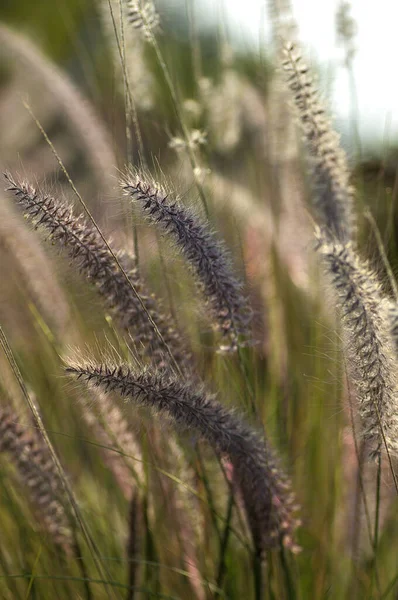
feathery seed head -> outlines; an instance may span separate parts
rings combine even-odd
[[[369,451],[372,456],[378,455],[385,443],[389,452],[396,454],[398,450],[398,413],[397,408],[398,389],[396,376],[397,366],[390,333],[385,315],[385,306],[381,291],[381,286],[367,264],[360,260],[350,244],[343,245],[320,230],[316,232],[317,248],[332,279],[332,284],[336,293],[345,329],[346,349],[350,373],[356,385],[359,403],[359,409],[364,429],[363,438],[367,442]]]
[[[338,134],[334,131],[323,107],[320,101],[312,80],[308,75],[308,67],[302,63],[300,54],[296,52],[292,44],[287,44],[285,51],[286,59],[284,67],[288,74],[288,80],[289,86],[294,95],[295,104],[303,127],[307,148],[312,161],[315,182],[314,197],[314,204],[321,221],[321,225],[329,229],[342,244],[352,239],[354,233],[353,212],[353,189],[349,183],[349,174],[345,153],[341,147]]]
[[[128,3],[123,0],[120,7],[120,0],[102,0],[99,5],[103,29],[112,53],[115,76],[115,83],[120,86],[121,93],[126,85],[133,91],[134,103],[138,110],[147,111],[153,108],[155,101],[154,95],[155,87],[155,81],[145,56],[145,36],[137,35],[137,31],[127,25],[129,8]],[[123,46],[124,62],[121,61],[121,43],[123,39]]]
[[[87,98],[83,96],[70,79],[57,67],[27,38],[4,24],[0,22],[0,43],[2,50],[2,59],[5,60],[9,56],[15,64],[19,64],[29,74],[33,74],[36,83],[44,97],[51,96],[54,100],[58,108],[62,110],[67,120],[68,125],[84,150],[85,155],[96,178],[98,187],[105,195],[112,193],[114,183],[111,172],[117,161],[111,140],[104,124]]]
[[[134,263],[130,262],[131,268],[125,277],[98,231],[83,215],[75,216],[72,207],[38,191],[29,184],[15,180],[10,174],[5,174],[9,191],[13,193],[17,204],[36,227],[42,227],[49,231],[53,241],[66,249],[79,271],[85,275],[93,282],[108,308],[112,310],[122,328],[132,332],[138,350],[148,357],[160,368],[167,364],[168,348],[172,349],[174,357],[182,369],[190,369],[191,355],[184,347],[182,336],[171,326],[172,318],[162,314],[158,309],[157,303],[152,295],[146,292],[144,284],[139,277]],[[158,335],[149,319],[149,314],[161,334],[162,340]],[[134,294],[134,288],[138,295]]]
[[[397,302],[386,298],[383,304],[383,308],[385,313],[389,331],[390,333],[394,348],[395,354],[398,360],[398,307]]]
[[[239,342],[239,336],[247,336],[250,317],[250,313],[246,300],[242,294],[242,285],[234,276],[230,259],[226,250],[222,243],[218,241],[208,225],[202,221],[176,200],[171,200],[161,188],[142,181],[140,177],[132,173],[128,173],[121,183],[124,193],[138,203],[149,221],[162,229],[175,243],[184,256],[199,282],[204,294],[212,309],[214,319],[223,335],[230,338],[230,344],[224,349],[235,349]]]
[[[63,505],[63,488],[56,469],[47,448],[38,436],[28,430],[20,423],[16,414],[9,408],[0,408],[0,452],[7,452],[17,470],[22,483],[28,490],[31,503],[37,516],[57,544],[63,547],[66,552],[71,552],[72,546],[72,535]]]
[[[195,430],[197,434],[206,440],[221,457],[227,456],[233,467],[235,479],[241,490],[257,551],[262,551],[275,546],[281,541],[288,547],[294,549],[293,534],[297,524],[293,516],[295,509],[293,495],[288,492],[290,486],[285,476],[281,473],[274,456],[267,443],[232,411],[227,409],[197,386],[181,383],[172,376],[154,373],[149,370],[136,374],[127,366],[110,366],[106,364],[96,364],[89,361],[85,364],[70,363],[67,371],[106,391],[116,391],[122,396],[145,406],[156,410],[159,414],[168,416],[177,426]]]
[[[141,449],[120,407],[111,400],[110,396],[98,389],[91,389],[93,404],[87,405],[84,411],[84,420],[93,431],[97,440],[106,447],[116,447],[123,452],[123,457],[117,452],[110,451],[106,448],[100,449],[104,463],[114,475],[115,479],[126,498],[130,500],[134,489],[138,484],[139,488],[143,487],[145,479],[143,468],[142,455]]]
[[[351,6],[349,1],[342,0],[339,5],[336,12],[335,21],[337,37],[337,41],[345,48],[345,65],[349,66],[353,59],[356,51],[354,42],[357,28],[356,22],[351,15]]]
[[[141,30],[147,39],[151,39],[154,32],[159,28],[160,20],[154,4],[152,0],[129,0],[127,3],[127,17],[129,22],[137,29]]]
[[[198,129],[194,129],[188,132],[188,141],[186,141],[180,137],[172,137],[169,143],[169,147],[177,151],[182,151],[188,147],[195,151],[198,147],[207,143],[207,132]]]
[[[212,145],[219,151],[225,154],[235,150],[241,140],[244,128],[244,108],[243,101],[248,84],[233,68],[225,68],[222,74],[222,78],[219,84],[215,85],[208,78],[201,78],[199,85],[203,105],[205,106],[208,123],[209,135]],[[228,98],[228,103],[224,102],[226,97]]]

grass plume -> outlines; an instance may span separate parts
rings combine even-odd
[[[70,553],[72,549],[72,533],[69,526],[62,500],[63,496],[63,489],[56,469],[46,446],[39,437],[21,424],[16,414],[9,408],[0,408],[0,452],[7,453],[17,470],[22,485],[27,489],[30,502],[38,519],[43,523],[44,527],[51,535],[54,541]]]
[[[332,234],[342,243],[348,242],[354,235],[354,221],[353,214],[354,202],[353,189],[349,182],[349,172],[345,153],[341,146],[338,134],[334,131],[311,78],[308,74],[309,69],[302,61],[301,55],[292,44],[288,44],[285,49],[286,58],[284,66],[287,73],[289,86],[294,95],[294,100],[303,128],[304,137],[313,166],[313,189],[314,203],[321,225],[329,229]]]
[[[228,348],[234,349],[238,346],[240,336],[247,336],[249,328],[250,314],[246,300],[242,293],[242,285],[234,276],[229,255],[223,244],[218,240],[211,230],[209,225],[202,221],[189,210],[176,200],[171,200],[165,191],[144,181],[133,173],[128,173],[121,184],[125,194],[138,204],[149,221],[163,230],[175,243],[192,269],[212,310],[214,319],[224,338],[231,339]]]
[[[145,293],[143,285],[134,266],[131,266],[128,277],[138,291],[145,308],[160,328],[163,341],[158,337],[140,303],[132,292],[131,287],[116,263],[103,240],[96,230],[83,215],[75,215],[71,206],[37,190],[28,183],[14,179],[11,174],[4,174],[8,185],[7,190],[13,193],[16,203],[36,227],[40,226],[50,232],[52,240],[60,246],[65,248],[79,270],[95,284],[107,307],[112,309],[122,328],[132,333],[137,348],[144,355],[149,356],[159,368],[167,365],[167,347],[172,347],[174,357],[182,367],[188,367],[190,360],[190,353],[182,345],[182,338],[172,326],[172,319],[161,314],[153,296]]]
[[[128,0],[127,5],[127,18],[134,28],[140,30],[144,33],[145,37],[150,38],[159,26],[160,20],[155,6],[152,0]]]
[[[106,391],[116,391],[123,397],[155,410],[161,415],[167,415],[179,428],[195,430],[200,437],[204,438],[220,456],[228,456],[233,466],[235,479],[241,490],[256,549],[261,552],[276,546],[281,542],[294,551],[297,547],[292,539],[297,523],[293,515],[295,509],[294,498],[289,489],[289,484],[285,476],[280,472],[273,454],[266,441],[256,434],[243,420],[200,389],[182,383],[173,377],[146,371],[136,375],[128,366],[113,366],[86,362],[85,364],[71,363],[67,366],[67,371]]]
[[[319,229],[317,235],[317,249],[322,258],[336,294],[343,321],[346,350],[350,372],[356,386],[359,404],[359,409],[363,425],[363,437],[372,456],[379,455],[384,445],[389,452],[397,454],[398,442],[397,382],[396,378],[397,366],[387,321],[385,317],[383,297],[381,287],[368,265],[354,252],[351,244],[344,245],[332,239]]]

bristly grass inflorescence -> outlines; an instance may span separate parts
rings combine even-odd
[[[311,78],[308,74],[309,69],[302,61],[300,54],[292,44],[287,44],[285,50],[286,59],[284,63],[284,67],[287,73],[289,86],[294,95],[294,100],[302,125],[307,148],[313,165],[313,200],[321,225],[326,227],[342,244],[353,239],[355,230],[354,215],[354,194],[353,189],[349,182],[349,172],[345,153],[339,142],[339,135],[334,131]]]
[[[200,437],[204,438],[219,456],[228,456],[233,466],[235,480],[241,490],[257,553],[261,552],[282,544],[294,551],[299,550],[292,537],[299,522],[294,518],[294,513],[297,508],[288,480],[278,467],[272,451],[266,442],[238,416],[223,406],[196,384],[183,383],[173,376],[148,370],[136,374],[128,365],[97,364],[90,361],[83,363],[78,362],[67,365],[67,371],[106,391],[116,391],[122,396],[157,411],[161,415],[167,415],[177,427],[196,430]]]
[[[172,200],[161,187],[143,180],[139,175],[129,171],[120,183],[125,194],[138,204],[149,221],[163,230],[174,242],[191,268],[203,291],[203,295],[212,309],[214,319],[224,338],[230,340],[225,349],[236,349],[242,337],[247,337],[250,332],[250,322],[251,314],[245,297],[242,292],[242,285],[234,275],[230,258],[226,249],[213,233],[208,223],[203,221],[177,200]]]
[[[342,244],[321,230],[317,230],[317,247],[336,292],[343,321],[348,367],[356,386],[359,404],[359,410],[363,425],[363,438],[367,445],[368,452],[373,456],[379,455],[383,447],[393,454],[398,452],[398,411],[397,360],[389,324],[385,310],[385,302],[379,282],[366,263],[360,259],[353,249],[351,244]]]
[[[141,30],[146,37],[150,39],[152,34],[159,28],[160,22],[159,15],[152,0],[129,0],[126,2],[127,8],[127,17],[129,22],[137,29]]]
[[[396,300],[394,301],[387,299],[384,303],[384,308],[386,315],[387,320],[390,333],[394,346],[396,356],[398,361],[398,305]]]
[[[65,499],[63,493],[63,487],[51,457],[46,446],[38,435],[36,436],[20,423],[18,417],[11,408],[0,408],[0,452],[7,452],[11,461],[15,466],[21,482],[26,488],[30,502],[37,517],[43,524],[45,528],[51,535],[55,543],[60,545],[69,554],[72,550],[72,535],[63,503]]]
[[[13,193],[16,203],[36,227],[42,227],[49,231],[53,240],[62,247],[66,248],[78,269],[92,281],[108,307],[112,310],[122,328],[133,333],[136,347],[139,353],[149,358],[158,367],[165,367],[167,363],[167,347],[172,348],[173,354],[181,369],[190,370],[191,354],[184,344],[183,338],[175,329],[172,318],[162,314],[153,295],[148,293],[134,266],[130,264],[128,275],[130,281],[138,291],[146,311],[153,319],[162,335],[162,340],[157,335],[140,303],[132,292],[129,282],[124,276],[98,232],[83,215],[75,215],[71,206],[37,190],[30,184],[14,179],[11,174],[4,174],[9,185],[7,190]],[[120,260],[125,261],[124,255],[120,254]]]

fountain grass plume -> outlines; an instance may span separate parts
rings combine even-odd
[[[73,545],[72,535],[63,503],[63,487],[47,447],[40,438],[36,436],[20,423],[18,418],[11,408],[0,408],[0,452],[8,454],[17,471],[21,483],[27,488],[29,500],[38,519],[42,522],[45,529],[49,532],[55,543],[62,547],[67,553],[71,553]]]
[[[354,235],[355,231],[353,214],[354,210],[354,191],[348,180],[350,176],[345,153],[341,147],[339,136],[333,129],[331,123],[321,102],[312,80],[308,74],[309,69],[302,61],[301,56],[292,44],[287,44],[285,50],[286,59],[284,65],[288,75],[288,84],[294,95],[294,100],[303,128],[306,145],[313,165],[314,203],[321,225],[326,228],[342,243],[348,242]]]
[[[27,218],[37,227],[41,227],[50,232],[51,239],[60,246],[66,248],[78,270],[85,275],[93,282],[108,308],[112,310],[122,328],[132,333],[138,352],[147,357],[159,368],[165,367],[167,363],[168,348],[172,348],[173,356],[181,368],[190,368],[191,353],[184,347],[183,338],[172,325],[172,318],[162,314],[158,309],[157,303],[153,295],[147,293],[134,265],[131,266],[127,276],[138,293],[147,312],[143,310],[142,306],[99,233],[82,214],[76,216],[71,206],[37,190],[28,183],[14,179],[8,172],[4,177],[8,183],[7,190],[13,194],[16,204],[20,207]],[[162,339],[158,336],[148,318],[148,312],[160,331]]]
[[[144,180],[136,173],[128,171],[120,183],[125,194],[138,204],[149,222],[157,226],[174,241],[176,246],[181,252],[194,273],[206,299],[212,309],[213,318],[225,339],[229,339],[229,343],[224,349],[236,349],[239,344],[239,338],[247,336],[249,332],[250,312],[246,299],[242,293],[242,285],[234,275],[230,257],[225,247],[215,236],[208,223],[201,220],[190,210],[182,205],[177,199],[172,200],[163,188]]]
[[[120,85],[123,93],[131,94],[134,105],[139,110],[147,111],[153,109],[155,101],[154,95],[155,89],[154,77],[146,61],[145,53],[146,39],[137,33],[136,29],[124,26],[127,19],[128,5],[125,1],[115,0],[101,0],[98,5],[104,34],[109,45],[112,54],[116,85]]]
[[[152,35],[159,27],[160,21],[159,15],[152,0],[128,0],[126,4],[127,6],[127,18],[133,27],[143,32],[144,36],[150,40]]]
[[[384,303],[384,308],[389,328],[390,333],[393,343],[396,356],[398,361],[398,306],[397,301],[387,299]]]
[[[86,404],[83,414],[83,418],[94,434],[96,439],[105,447],[100,449],[103,462],[112,473],[126,499],[130,500],[135,488],[143,488],[145,484],[145,479],[142,450],[120,406],[113,402],[109,395],[98,389],[92,389],[91,402]]]
[[[383,446],[392,454],[398,454],[398,408],[397,403],[398,393],[397,378],[398,366],[388,321],[385,310],[385,302],[379,282],[367,263],[361,260],[350,244],[342,244],[320,229],[316,231],[317,249],[323,260],[326,270],[331,277],[332,285],[337,295],[338,305],[341,312],[348,368],[356,387],[359,405],[359,410],[363,426],[363,438],[371,457],[379,456]]]
[[[223,406],[196,384],[182,383],[172,375],[146,370],[137,374],[127,365],[98,364],[89,360],[83,363],[79,359],[68,363],[66,371],[95,386],[99,386],[107,392],[117,392],[123,397],[154,410],[161,416],[168,416],[177,427],[195,430],[199,436],[205,439],[220,457],[227,456],[233,465],[234,477],[241,490],[256,550],[259,553],[282,544],[294,551],[298,549],[293,539],[294,531],[298,524],[294,516],[296,508],[287,478],[281,473],[274,455],[266,440],[261,437],[236,414]]]

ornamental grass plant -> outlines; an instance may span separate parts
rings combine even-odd
[[[398,590],[397,528],[398,337],[397,230],[394,199],[396,163],[374,166],[345,152],[312,66],[305,66],[290,3],[267,2],[272,41],[260,57],[234,50],[223,27],[208,37],[197,26],[194,2],[186,2],[186,15],[178,20],[167,3],[144,0],[92,0],[73,17],[74,1],[65,15],[69,36],[78,22],[88,30],[72,36],[76,44],[66,65],[59,66],[24,29],[1,23],[0,92],[0,282],[0,597],[7,599],[93,599],[126,598],[289,600],[313,598],[395,598]],[[346,49],[346,69],[352,69],[354,32],[347,7],[340,7],[336,26]]]

